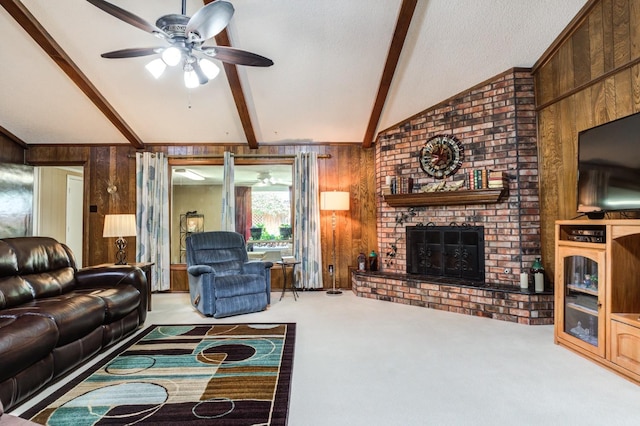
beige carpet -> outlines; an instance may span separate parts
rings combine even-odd
[[[640,425],[640,387],[553,343],[553,326],[528,326],[360,298],[347,291],[341,296],[329,296],[322,292],[302,292],[296,302],[290,292],[279,302],[279,293],[273,293],[271,306],[268,311],[220,320],[203,318],[190,307],[187,294],[157,294],[153,296],[153,309],[147,321],[153,323],[293,322],[297,324],[296,348],[288,423],[293,426],[446,425]]]

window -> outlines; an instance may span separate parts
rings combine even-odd
[[[234,168],[236,222],[236,231],[244,235],[250,251],[263,252],[275,251],[278,255],[287,254],[291,249],[292,199],[292,164],[238,164],[237,159]],[[223,171],[223,165],[209,165],[171,164],[172,191],[171,196],[171,263],[185,263],[185,238],[191,232],[221,230],[221,210]],[[262,230],[259,238],[252,238],[251,228],[259,226]],[[196,228],[186,226],[190,224],[198,223]]]

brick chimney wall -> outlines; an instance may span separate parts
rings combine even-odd
[[[519,286],[519,273],[527,271],[540,250],[540,221],[539,210],[534,82],[528,69],[512,69],[411,118],[407,121],[379,134],[376,145],[376,186],[378,197],[377,227],[380,257],[380,269],[385,272],[404,274],[406,270],[405,226],[431,222],[437,225],[448,225],[453,222],[485,227],[485,283]],[[392,208],[383,200],[382,191],[386,176],[412,177],[417,187],[436,181],[421,170],[418,160],[419,151],[428,139],[436,134],[452,134],[462,142],[464,149],[463,164],[454,176],[447,178],[447,182],[466,179],[470,170],[485,169],[504,171],[509,178],[507,195],[494,204],[488,204]]]

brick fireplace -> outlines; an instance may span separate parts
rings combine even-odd
[[[530,324],[553,324],[553,296],[551,292],[538,293],[520,290],[520,272],[526,272],[540,251],[540,227],[537,170],[536,121],[533,81],[528,69],[512,69],[472,88],[379,134],[376,144],[376,186],[378,197],[377,228],[381,269],[377,272],[352,272],[352,287],[356,295]],[[412,179],[415,190],[437,181],[422,172],[418,163],[418,153],[428,139],[437,134],[452,134],[462,142],[464,149],[463,164],[454,176],[447,178],[446,182],[465,180],[471,170],[480,169],[502,171],[507,178],[508,187],[497,200],[488,202],[462,201],[451,200],[443,205],[434,204],[406,207],[388,204],[381,192],[387,176]],[[407,241],[406,228],[428,223],[444,227],[454,223],[483,228],[483,279],[479,281],[460,278],[407,274]]]

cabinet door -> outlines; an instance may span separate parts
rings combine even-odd
[[[605,353],[605,314],[604,310],[605,264],[605,251],[591,248],[568,247],[558,246],[556,270],[557,277],[556,282],[556,330],[557,336],[585,350],[604,357]]]

